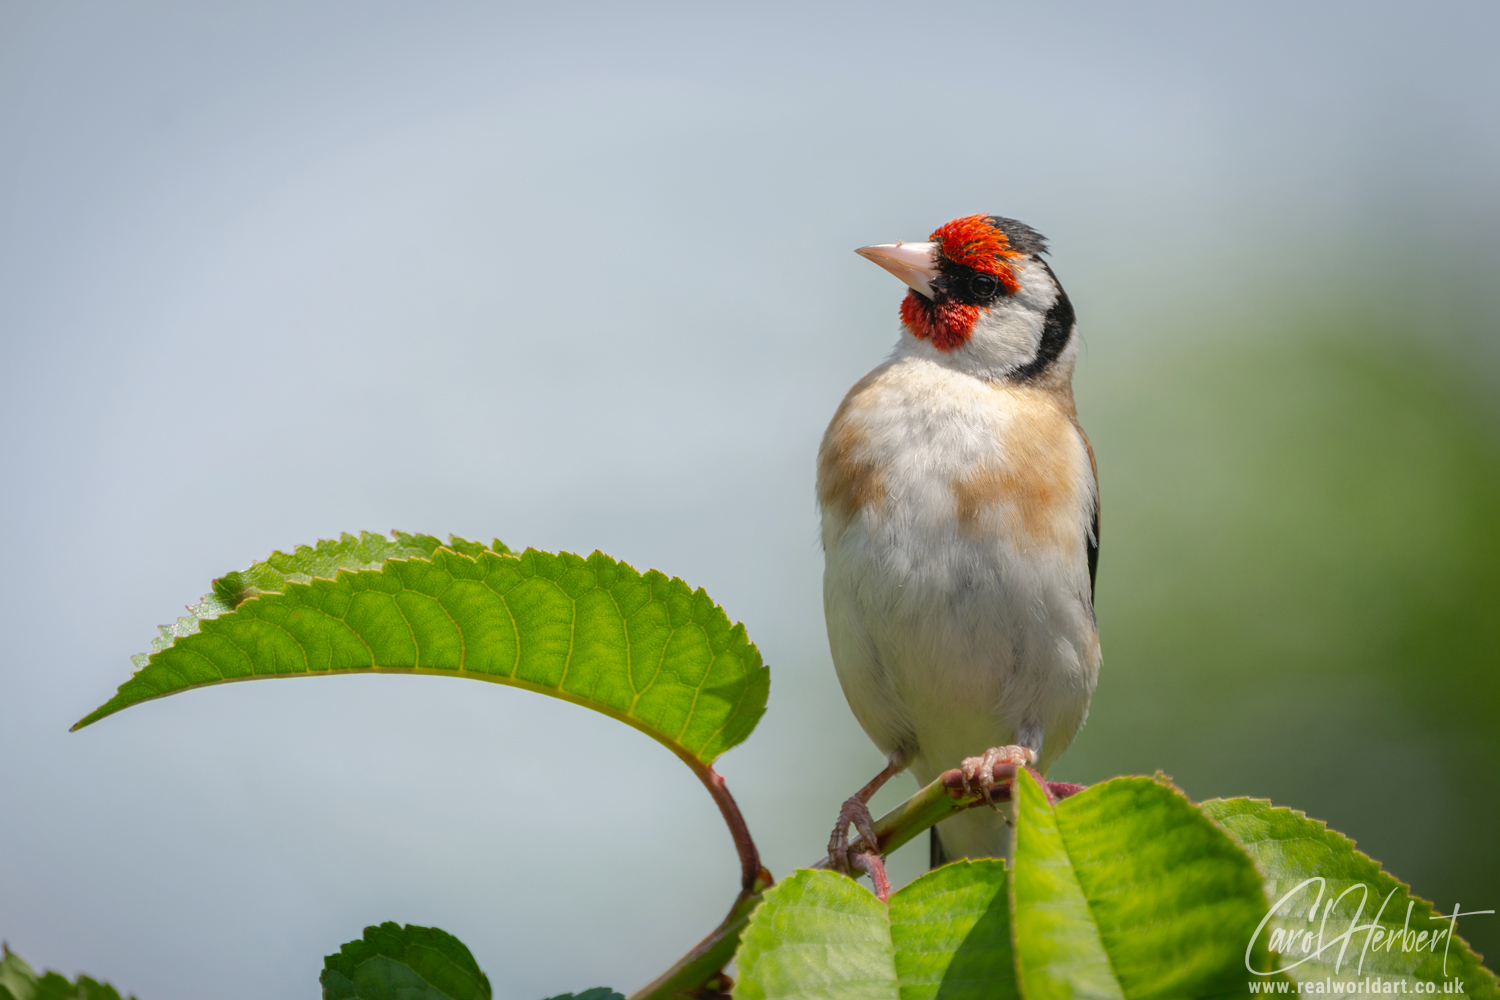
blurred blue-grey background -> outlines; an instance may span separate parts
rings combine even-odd
[[[1327,820],[1444,909],[1500,907],[1500,153],[1500,8],[1488,3],[843,4],[7,3],[0,4],[0,589],[0,935],[34,965],[102,976],[148,1000],[314,995],[322,955],[381,919],[443,926],[471,945],[501,997],[532,998],[607,983],[630,992],[661,970],[719,919],[736,890],[734,853],[711,802],[670,753],[600,717],[526,693],[441,679],[360,677],[218,687],[139,707],[75,735],[66,727],[111,695],[155,632],[230,568],[345,530],[398,528],[611,555],[701,584],[747,627],[774,671],[769,712],[755,736],[720,762],[775,873],[818,858],[837,804],[880,765],[842,702],[823,637],[811,463],[822,428],[844,390],[894,342],[901,287],[850,249],[924,234],[951,217],[985,210],[1024,219],[1048,235],[1086,337],[1076,389],[1103,479],[1102,676],[1090,722],[1052,776],[1079,781],[1164,769],[1192,796],[1261,795]],[[1491,955],[1500,950],[1500,919],[1475,917],[1460,929]],[[926,864],[913,847],[892,859],[903,880]]]

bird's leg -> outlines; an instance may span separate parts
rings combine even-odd
[[[828,846],[828,856],[833,869],[849,875],[857,866],[861,870],[869,870],[854,863],[855,853],[874,856],[879,865],[879,850],[878,839],[873,829],[873,820],[868,808],[868,801],[885,783],[908,766],[907,754],[899,750],[890,753],[886,767],[853,796],[844,802],[839,812],[835,827]],[[847,830],[852,822],[864,847],[864,851],[852,852]],[[884,879],[884,871],[882,863],[878,869]],[[872,881],[876,877],[871,871]]]
[[[1038,760],[1036,752],[1024,746],[1008,745],[988,749],[982,756],[965,758],[959,766],[963,776],[963,789],[965,794],[982,796],[998,812],[1000,807],[990,796],[995,783],[995,767],[1009,765],[1013,776],[1015,767],[1033,764]]]

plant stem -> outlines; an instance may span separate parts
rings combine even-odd
[[[758,854],[743,817],[719,774],[699,762],[684,758],[713,796],[731,830],[742,864],[743,889],[723,922],[702,941],[654,981],[632,994],[629,1000],[679,1000],[683,995],[700,996],[721,991],[713,987],[734,955],[744,929],[763,892],[773,884],[770,874],[759,866]],[[916,837],[925,829],[978,801],[976,796],[965,801],[955,800],[939,779],[874,823],[882,854],[887,853]],[[825,858],[813,867],[826,867],[829,859]]]
[[[699,764],[694,769],[716,803],[730,831],[741,862],[741,894],[749,893],[763,874],[757,848],[736,802],[728,790],[723,778],[712,767]],[[765,876],[767,887],[773,881],[767,872]]]
[[[677,1000],[684,995],[702,997],[727,994],[727,979],[721,972],[734,956],[741,934],[764,891],[774,883],[774,879],[760,863],[758,851],[743,815],[721,776],[710,766],[674,748],[680,758],[693,770],[715,801],[729,829],[741,863],[741,891],[729,913],[717,928],[659,977],[633,994],[629,1000]]]
[[[742,892],[721,924],[686,955],[654,981],[631,995],[630,1000],[676,1000],[683,996],[701,996],[728,992],[722,988],[722,971],[734,956],[744,929],[763,892],[771,883],[768,873],[763,883],[758,878],[749,891]]]
[[[885,856],[907,843],[929,828],[954,815],[984,803],[980,795],[965,794],[962,772],[953,769],[943,773],[933,782],[874,822],[873,827],[877,836],[879,853]],[[996,767],[995,781],[1005,780],[1004,784],[996,784],[991,792],[990,801],[996,803],[1009,801],[1011,796],[1010,780],[1014,774],[1014,766],[1001,764]],[[1053,801],[1066,798],[1082,790],[1085,786],[1060,782],[1048,782],[1038,777],[1039,782]],[[830,861],[825,857],[816,867],[827,867]]]
[[[743,816],[720,775],[694,758],[682,756],[714,798],[732,834],[742,867],[742,890],[724,921],[709,935],[656,980],[631,995],[630,1000],[679,1000],[683,996],[704,997],[727,993],[727,980],[721,972],[733,957],[742,934],[761,896],[775,881],[760,864],[758,853]],[[945,773],[873,823],[880,855],[886,855],[907,843],[932,826],[983,802],[979,795],[965,794],[961,772],[954,770]],[[1043,785],[1059,799],[1080,790],[1082,786],[1050,783]],[[1009,801],[1010,786],[997,784],[991,795],[992,801]],[[827,856],[811,867],[828,868]],[[996,778],[1013,776],[1014,768]]]

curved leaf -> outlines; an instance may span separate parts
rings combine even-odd
[[[888,907],[848,877],[827,871],[802,869],[770,890],[752,916],[736,958],[740,977],[733,992],[737,1000],[765,1000],[792,996],[850,1000],[972,1000],[998,1000],[1017,996],[1012,969],[1004,862],[998,860],[962,861],[924,875],[891,896]]]
[[[342,945],[339,953],[326,956],[320,980],[326,1000],[491,1000],[491,986],[467,947],[455,937],[439,929],[389,922],[365,928],[362,939]]]
[[[1035,1000],[1057,997],[1184,998],[1245,995],[1252,977],[1245,967],[1246,947],[1267,908],[1255,868],[1243,851],[1175,789],[1147,778],[1119,778],[1093,786],[1053,806],[1029,771],[1017,777],[1017,827],[1012,895],[1017,977],[1026,996]],[[1263,945],[1251,957],[1265,970],[1269,962]]]
[[[398,535],[394,544],[367,535],[281,555],[219,581],[197,616],[154,653],[111,700],[78,723],[76,729],[134,704],[188,689],[235,680],[361,672],[398,672],[466,677],[523,687],[596,709],[648,733],[691,762],[706,764],[747,737],[764,711],[770,678],[753,643],[704,592],[653,570],[643,574],[598,552],[586,558],[528,550],[519,554],[456,539],[443,546],[430,536]],[[371,557],[386,557],[378,569],[362,568]]]
[[[291,555],[278,551],[244,571],[234,571],[213,582],[213,589],[173,624],[159,627],[160,636],[154,640],[150,653],[137,654],[131,658],[138,669],[146,667],[151,654],[167,648],[177,639],[196,633],[203,622],[231,612],[243,601],[264,592],[281,592],[288,582],[306,583],[317,577],[331,578],[340,570],[377,569],[389,558],[427,557],[444,544],[433,536],[392,532],[393,539],[362,531],[357,537],[344,533],[339,540],[321,540],[314,546],[298,546]],[[471,555],[484,549],[483,545],[454,538],[448,545]],[[503,552],[510,551],[496,539],[493,550]]]
[[[1355,848],[1355,842],[1296,811],[1272,806],[1268,800],[1238,799],[1205,801],[1201,807],[1252,857],[1264,878],[1271,910],[1256,937],[1278,955],[1280,967],[1287,976],[1307,984],[1350,984],[1396,984],[1385,993],[1459,993],[1480,999],[1500,996],[1495,977],[1455,930],[1463,920],[1497,920],[1500,916],[1472,912],[1500,909],[1500,900],[1466,900],[1445,914],[1409,892],[1411,888],[1385,872],[1379,864]]]

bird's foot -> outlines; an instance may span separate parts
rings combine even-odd
[[[884,868],[879,859],[879,842],[873,828],[873,819],[865,801],[856,795],[845,801],[839,812],[836,824],[828,845],[828,855],[831,867],[845,874],[851,874],[855,871],[869,871],[856,862],[858,857],[874,857],[883,880]],[[847,833],[852,823],[860,838],[852,846]]]
[[[988,749],[982,756],[965,758],[959,768],[963,778],[962,789],[965,795],[979,795],[998,811],[999,805],[992,793],[997,781],[1007,777],[1013,779],[1017,768],[1034,764],[1037,758],[1035,752],[1025,747],[1009,745]]]
[[[891,886],[880,854],[872,853],[851,853],[849,862],[857,870],[869,875],[878,899],[883,903],[887,903],[891,893]]]
[[[991,786],[987,792],[975,789],[980,785],[979,777],[982,773],[983,757],[968,759],[965,763],[979,761],[973,778],[967,777],[965,769],[955,768],[943,772],[938,779],[952,798],[958,800],[982,795],[985,802],[993,806],[1010,801],[1013,793],[1012,782],[1020,764],[1002,758],[990,768]],[[1035,769],[1027,765],[1053,805],[1084,790],[1088,786],[1064,782],[1046,781]]]

